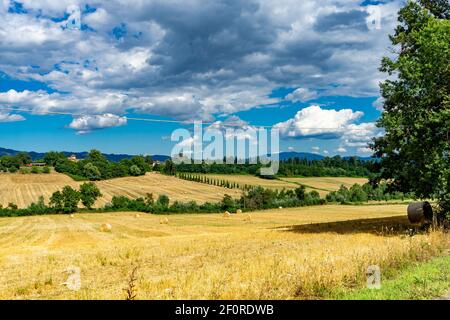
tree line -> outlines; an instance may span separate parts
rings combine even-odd
[[[321,160],[309,160],[302,158],[296,158],[280,161],[277,176],[293,176],[312,177],[335,176],[358,177],[368,177],[374,174],[373,170],[374,166],[373,161],[367,160],[361,160],[356,157],[343,158],[339,156],[327,157]],[[154,170],[170,175],[175,175],[179,173],[216,174],[247,174],[259,176],[259,172],[262,164],[252,164],[248,162],[241,164],[235,159],[233,164],[221,163],[208,163],[204,161],[200,164],[192,164],[186,163],[176,164],[169,160],[163,164],[155,166]]]
[[[252,186],[247,184],[240,184],[236,182],[229,181],[225,179],[218,179],[211,177],[206,176],[197,174],[180,172],[182,173],[176,173],[177,178],[179,178],[184,180],[216,186],[231,189],[235,189],[248,190],[252,188]]]
[[[9,155],[0,157],[0,172],[21,173],[50,173],[50,166],[54,167],[57,172],[66,174],[70,176],[75,180],[87,180],[94,181],[129,176],[136,176],[145,175],[145,173],[151,171],[153,162],[151,157],[137,156],[130,159],[124,159],[118,162],[109,161],[99,150],[91,150],[86,158],[78,161],[70,161],[63,152],[58,152],[52,151],[45,154],[43,158],[37,161],[47,164],[42,169],[38,167],[27,168],[26,166],[32,163],[32,158],[27,152],[20,152],[15,155]]]
[[[47,152],[43,158],[43,161],[47,164],[53,166],[57,172],[66,174],[77,180],[87,180],[94,181],[129,176],[136,176],[145,175],[146,172],[151,171],[152,161],[151,157],[136,156],[130,159],[124,159],[118,162],[109,161],[99,150],[91,150],[86,158],[78,161],[70,161],[63,152]]]
[[[414,193],[410,192],[409,193],[405,193],[398,191],[389,192],[388,185],[385,183],[381,183],[375,186],[374,186],[369,183],[363,185],[355,184],[349,188],[343,185],[336,191],[327,194],[326,198],[327,202],[344,204],[357,203],[361,203],[369,201],[380,201],[399,200],[403,201],[406,199],[414,199],[415,197]]]
[[[14,173],[19,172],[23,174],[34,173],[32,174],[45,173],[50,173],[51,169],[47,166],[41,167],[35,167],[27,168],[27,166],[33,162],[29,154],[24,152],[20,152],[15,155],[7,155],[0,157],[0,172],[7,172]]]
[[[80,185],[78,190],[68,186],[63,187],[62,189],[54,192],[51,196],[48,204],[45,204],[44,197],[40,196],[37,201],[30,204],[27,208],[19,209],[17,205],[13,203],[9,203],[6,207],[0,206],[0,216],[25,216],[32,215],[55,214],[69,214],[75,212],[79,209],[79,206],[80,201],[87,210],[92,210],[92,206],[98,198],[102,196],[101,192],[95,184],[91,182]]]
[[[94,209],[93,206],[97,199],[103,195],[94,183],[90,182],[82,184],[78,190],[67,186],[53,193],[48,204],[45,204],[43,196],[39,197],[38,201],[23,209],[19,209],[16,204],[10,203],[4,208],[0,205],[0,216],[18,216],[52,214],[68,214],[79,211],[90,212],[106,212],[133,211],[158,214],[163,213],[216,213],[225,211],[236,212],[237,210],[248,211],[318,205],[322,205],[327,203],[356,204],[372,200],[384,201],[393,200],[403,200],[413,196],[412,194],[394,193],[388,193],[386,185],[374,188],[369,183],[362,186],[356,184],[349,189],[343,186],[338,190],[327,195],[325,199],[321,198],[317,191],[307,192],[305,186],[300,186],[294,190],[273,190],[260,187],[251,187],[243,191],[240,199],[235,199],[226,193],[221,201],[214,203],[208,202],[200,204],[194,201],[186,202],[174,201],[172,204],[168,195],[160,194],[156,200],[151,192],[142,197],[132,199],[125,196],[113,196],[111,202],[100,208]],[[83,208],[78,208],[81,202]]]

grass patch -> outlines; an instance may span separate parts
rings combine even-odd
[[[337,294],[334,298],[348,300],[419,300],[439,298],[450,292],[450,255],[446,256],[433,259],[425,263],[417,263],[401,271],[396,275],[386,280],[382,281],[381,289],[377,290],[368,288],[357,290],[341,292]]]
[[[67,173],[63,173],[73,179],[75,181],[88,181],[90,180],[85,177],[73,174]]]

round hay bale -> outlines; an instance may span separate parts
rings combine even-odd
[[[160,220],[160,224],[168,224],[169,222],[169,220],[166,216],[165,218],[161,218]]]
[[[246,214],[245,218],[244,219],[245,222],[251,222],[252,220],[252,218],[250,214]]]
[[[409,221],[413,224],[420,224],[426,222],[431,222],[433,219],[433,211],[430,203],[428,202],[413,202],[408,205],[407,212]]]
[[[140,218],[140,214],[136,213],[138,214],[135,214],[135,218]]]
[[[70,214],[70,218],[74,218],[76,216],[74,214]]]
[[[239,208],[236,212],[236,214],[242,214],[242,210],[240,209]]]
[[[223,217],[231,217],[231,214],[227,211],[225,211],[223,215]]]
[[[111,232],[112,230],[112,225],[108,223],[105,223],[101,225],[100,230],[102,232]]]
[[[278,208],[281,210],[284,208],[281,206]]]

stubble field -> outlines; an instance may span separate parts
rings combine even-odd
[[[328,298],[338,291],[365,287],[367,266],[380,265],[384,277],[388,277],[412,262],[423,261],[442,254],[450,246],[447,236],[440,232],[407,236],[404,231],[410,227],[404,216],[406,205],[350,206],[322,206],[253,212],[250,217],[244,214],[226,218],[216,214],[200,215],[175,215],[163,216],[129,213],[93,214],[77,214],[73,217],[62,215],[9,218],[0,218],[0,299],[126,299],[125,289],[130,287],[130,276],[134,270],[136,299],[297,299]],[[80,268],[81,289],[77,291],[70,290],[64,283],[69,275],[64,272],[70,265]],[[112,224],[112,232],[100,232],[100,226],[104,223]]]
[[[363,184],[368,182],[368,178],[338,177],[318,177],[286,178],[281,178],[278,180],[265,179],[250,175],[237,175],[215,174],[203,174],[199,176],[205,176],[217,180],[223,180],[238,184],[241,186],[249,185],[254,186],[259,186],[270,189],[276,189],[280,190],[285,189],[295,189],[300,185],[304,185],[307,191],[317,191],[322,196],[324,196],[330,192],[338,190],[342,184],[347,187],[350,187],[355,184]]]
[[[212,202],[216,202],[222,199],[224,194],[227,193],[235,197],[240,197],[240,190],[233,190],[187,181],[173,177],[155,173],[147,173],[145,176],[120,178],[95,182],[101,191],[103,195],[96,203],[96,207],[102,206],[111,201],[112,197],[121,195],[133,198],[142,197],[149,193],[153,193],[155,198],[162,194],[168,195],[172,201],[178,200],[185,202],[194,200],[200,203],[208,201]],[[40,195],[44,196],[46,203],[53,192],[59,190],[68,185],[77,189],[82,182],[75,181],[66,175],[57,173],[43,174],[14,174],[6,173],[0,175],[0,205],[7,206],[10,202],[16,204],[20,208],[24,208],[33,202],[37,202]]]

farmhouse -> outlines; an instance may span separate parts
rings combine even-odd
[[[67,158],[68,160],[74,162],[78,162],[78,160],[76,156],[77,155],[73,155],[73,154]]]
[[[42,162],[34,162],[27,164],[24,166],[29,167],[42,167],[46,166],[46,163]]]

